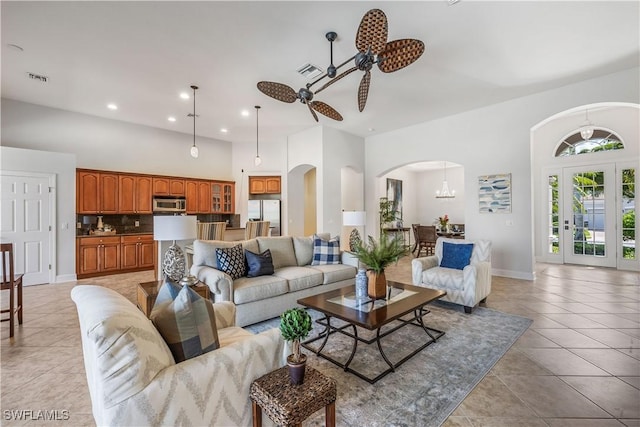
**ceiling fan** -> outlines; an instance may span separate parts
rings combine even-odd
[[[421,56],[425,49],[424,43],[416,39],[399,39],[387,43],[388,31],[387,17],[381,9],[373,9],[365,13],[358,28],[355,43],[358,51],[355,55],[336,67],[333,63],[333,52],[332,45],[338,35],[334,32],[327,33],[326,37],[331,44],[331,62],[325,73],[313,82],[309,83],[297,93],[291,88],[283,84],[263,81],[258,83],[258,89],[267,95],[284,102],[292,103],[297,99],[306,104],[316,121],[318,120],[315,110],[328,117],[341,121],[342,117],[339,113],[327,104],[317,101],[312,101],[314,95],[320,92],[346,76],[357,70],[365,71],[357,91],[359,112],[363,112],[367,100],[371,78],[371,69],[375,63],[381,71],[387,73],[397,71],[413,63]],[[312,92],[311,87],[326,77],[332,78],[316,91]],[[337,71],[352,60],[356,60],[354,66],[338,75]]]

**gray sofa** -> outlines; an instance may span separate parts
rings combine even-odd
[[[341,254],[341,264],[319,265],[310,266],[313,255],[313,237],[298,237],[282,236],[280,237],[258,237],[254,239],[236,242],[208,240],[195,240],[193,247],[193,263],[190,272],[210,288],[213,302],[232,301],[236,306],[236,324],[240,327],[279,316],[284,311],[297,305],[296,301],[300,298],[354,284],[357,271],[358,260],[346,251]],[[215,248],[228,248],[242,243],[243,249],[259,254],[269,249],[272,256],[275,274],[255,277],[242,277],[234,280],[227,274],[217,269]]]

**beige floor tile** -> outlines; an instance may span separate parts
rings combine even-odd
[[[505,375],[553,375],[553,373],[540,365],[523,353],[512,347],[497,363],[492,370],[493,374],[498,376]]]
[[[513,347],[544,348],[556,348],[560,347],[559,345],[541,335],[538,330],[528,329],[516,342]]]
[[[541,417],[546,418],[612,418],[609,414],[600,408],[557,377],[553,376],[504,376],[499,377],[508,387],[512,391]]]
[[[614,313],[612,314],[620,313],[624,313],[631,314],[629,313],[637,314],[638,310],[621,303],[603,302],[600,301],[596,302],[591,302],[587,303],[587,305],[600,309],[608,313]]]
[[[563,308],[569,312],[577,314],[586,313],[606,313],[606,311],[602,310],[586,304],[574,302],[553,302],[553,305]]]
[[[638,389],[640,389],[640,377],[637,376],[635,377],[620,376],[618,378],[624,381],[628,384],[629,384]]]
[[[624,425],[620,422],[616,420],[612,419],[585,419],[581,418],[571,419],[567,418],[553,419],[546,418],[545,420],[549,427],[620,427]]]
[[[640,327],[640,322],[631,320],[618,316],[615,314],[599,314],[587,313],[582,315],[587,318],[602,324],[610,328],[636,328]]]
[[[559,345],[565,348],[607,348],[607,346],[600,342],[578,332],[572,329],[539,329],[538,333]]]
[[[640,418],[640,391],[617,378],[613,377],[577,377],[559,377],[564,381],[616,418]]]
[[[556,329],[561,328],[567,328],[567,326],[563,324],[551,319],[545,315],[535,313],[537,314],[526,316],[534,321],[530,328],[535,330],[540,329],[552,328]]]
[[[535,413],[514,394],[496,377],[485,377],[467,397],[461,405],[462,410],[469,418],[482,417],[496,417],[519,418],[535,417]]]
[[[571,351],[579,356],[611,374],[615,376],[640,376],[640,364],[637,359],[633,358],[614,349],[572,349]]]
[[[485,417],[483,418],[470,418],[470,421],[474,427],[547,427],[547,424],[541,418],[512,418],[490,417]]]
[[[640,328],[616,328],[615,330],[617,331],[633,337],[638,338],[640,339]]]
[[[441,427],[473,427],[473,425],[469,420],[468,418],[460,416],[455,416],[451,415],[453,416],[448,417],[442,425]]]
[[[618,351],[625,354],[638,360],[640,360],[640,349],[636,348],[627,349],[625,348],[619,348]]]
[[[544,315],[545,316],[566,326],[570,328],[606,328],[607,326],[589,319],[583,316],[587,315],[571,314],[561,314],[549,313]]]
[[[535,349],[523,348],[521,351],[538,363],[549,370],[555,375],[573,375],[596,376],[606,376],[610,374],[585,360],[566,349]]]
[[[628,427],[640,427],[640,419],[624,419],[620,420],[621,423]]]
[[[640,348],[640,338],[636,338],[613,329],[576,329],[577,332],[597,340],[605,344],[611,348]]]

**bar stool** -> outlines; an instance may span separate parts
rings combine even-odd
[[[2,266],[2,281],[0,284],[0,290],[9,290],[9,294],[10,300],[8,309],[1,310],[0,314],[8,313],[10,317],[0,320],[1,322],[10,321],[10,337],[13,337],[15,328],[14,323],[14,318],[17,313],[19,325],[23,323],[22,275],[23,274],[15,275],[14,268],[13,243],[0,243]],[[15,293],[17,293],[17,306],[15,299]]]

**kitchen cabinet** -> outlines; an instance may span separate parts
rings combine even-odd
[[[118,212],[118,189],[119,183],[117,174],[106,173],[102,173],[95,171],[78,171],[76,175],[76,200],[77,212],[83,214],[110,214]]]
[[[121,236],[121,269],[135,269],[154,266],[155,243],[152,234],[146,234],[144,235],[137,235]]]
[[[78,278],[105,273],[115,272],[120,270],[120,256],[121,242],[120,237],[89,237],[77,239],[77,274]]]
[[[212,186],[210,181],[198,181],[198,188],[197,192],[198,196],[197,213],[212,213]]]
[[[153,177],[153,195],[181,196],[185,196],[185,179],[179,179],[160,177]]]
[[[152,177],[147,176],[125,175],[119,175],[118,211],[118,213],[125,213],[148,214],[152,214],[152,186],[153,184]]]
[[[185,186],[186,208],[186,214],[193,214],[198,213],[198,181],[194,180],[185,180]]]
[[[212,186],[212,213],[226,214],[230,214],[234,213],[235,209],[234,197],[235,197],[235,183],[217,182],[213,182]]]
[[[281,194],[281,176],[250,176],[249,179],[249,190],[250,194]]]

